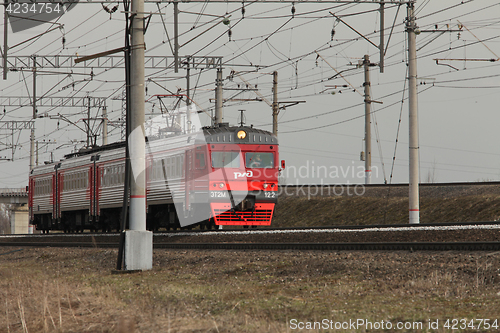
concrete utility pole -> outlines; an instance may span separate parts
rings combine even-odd
[[[87,117],[87,135],[86,148],[90,148],[91,140],[91,136],[92,134],[90,126],[91,112],[90,101],[90,97],[88,98]]]
[[[222,73],[222,69],[217,68],[217,73],[216,84],[215,105],[215,117],[214,124],[216,125],[223,122],[223,86]]]
[[[381,1],[379,10],[380,12],[380,37],[379,52],[380,56],[379,67],[380,73],[384,73],[384,59],[385,55],[384,44],[384,37],[385,21],[384,8],[385,10],[384,2],[382,2]]]
[[[145,113],[145,72],[144,55],[145,51],[144,34],[144,0],[131,0],[131,30],[130,93],[131,102],[129,146],[131,167],[132,173],[130,191],[130,229],[125,232],[125,270],[147,270],[152,269],[152,261],[153,237],[152,232],[146,231],[146,183],[145,172],[146,168],[145,153],[145,133],[144,129]]]
[[[273,125],[273,134],[278,137],[278,115],[279,111],[278,100],[278,72],[274,70],[273,75],[273,101],[272,105]]]
[[[419,146],[418,123],[417,87],[416,35],[418,29],[415,21],[414,10],[414,2],[408,3],[407,24],[406,28],[408,35],[408,61],[409,107],[409,181],[409,224],[415,224],[419,223],[419,171],[418,167],[419,163]]]
[[[103,146],[108,144],[108,124],[107,111],[107,107],[105,106],[103,106],[102,111],[103,124],[102,133],[102,144]]]
[[[186,72],[186,77],[187,81],[186,86],[186,98],[187,96],[186,103],[186,111],[187,127],[187,131],[186,131],[188,134],[191,133],[192,122],[191,115],[191,109],[190,88],[190,73],[189,60],[187,65]]]
[[[8,42],[7,44],[8,36],[8,16],[9,12],[7,10],[8,5],[8,1],[5,1],[4,8],[4,39],[3,60],[3,80],[7,80],[8,66],[7,60],[8,48]]]
[[[32,110],[32,118],[34,122],[37,117],[36,110],[36,58],[37,57],[33,56],[33,83]],[[33,126],[31,130],[30,137],[30,158],[29,173],[33,169],[35,161],[35,127]]]
[[[178,54],[179,50],[178,35],[179,35],[178,30],[178,16],[179,12],[178,7],[178,1],[174,1],[174,72],[178,74],[179,62],[179,58]]]
[[[364,75],[365,81],[363,85],[364,87],[365,116],[365,184],[371,184],[371,107],[370,84],[370,74],[369,70],[370,64],[369,55],[365,55],[363,60],[364,70]]]

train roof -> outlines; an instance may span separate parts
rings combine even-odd
[[[224,143],[247,144],[279,144],[276,136],[270,132],[252,127],[242,126],[230,126],[226,124],[220,124],[219,126],[213,127],[204,127],[203,131],[206,143]]]
[[[210,144],[223,143],[246,144],[278,144],[277,137],[271,132],[255,128],[252,126],[230,126],[226,122],[215,126],[207,127],[203,127],[201,132],[163,137],[154,137],[146,138],[146,141],[159,144],[158,140],[165,139],[176,141],[182,141],[187,140],[187,144],[194,139],[197,144]],[[63,161],[71,161],[83,156],[91,156],[98,153],[106,152],[125,147],[126,143],[123,141],[113,143],[103,146],[86,149],[81,149],[77,152],[65,155],[63,160],[51,162],[46,165],[36,167],[34,174],[47,172],[48,170],[53,169],[55,165]]]

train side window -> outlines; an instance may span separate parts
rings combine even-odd
[[[173,161],[173,177],[177,177],[178,173],[178,156],[174,156]]]
[[[180,155],[180,163],[181,165],[180,176],[184,178],[185,176],[185,169],[184,164],[185,166],[185,160],[183,155]]]
[[[198,169],[204,169],[206,164],[205,163],[205,154],[203,153],[196,153],[195,167]]]

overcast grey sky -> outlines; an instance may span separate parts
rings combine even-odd
[[[378,45],[379,20],[378,4],[295,3],[295,14],[292,18],[292,4],[246,3],[243,19],[240,4],[206,4],[180,3],[180,54],[202,56],[223,56],[224,98],[251,99],[258,97],[253,91],[237,91],[246,86],[240,76],[271,102],[272,71],[279,71],[279,101],[306,101],[280,112],[279,136],[281,157],[287,164],[285,176],[287,183],[364,183],[364,163],[358,159],[363,148],[364,122],[363,90],[363,69],[355,67],[364,54],[369,54],[372,62],[379,63],[378,50],[329,13],[333,13]],[[462,25],[461,32],[424,32],[417,36],[419,89],[418,99],[420,131],[420,176],[422,183],[431,180],[438,182],[500,180],[500,153],[497,147],[498,138],[500,90],[500,61],[471,61],[492,59],[497,60],[500,53],[500,6],[495,0],[467,1],[450,0],[445,1],[416,1],[417,24],[421,30],[458,30]],[[385,41],[389,41],[383,74],[372,66],[371,75],[372,98],[384,104],[373,104],[372,144],[373,184],[389,181],[394,155],[393,183],[408,182],[408,113],[406,75],[406,40],[404,31],[405,5],[386,4]],[[99,4],[82,3],[58,20],[64,27],[10,50],[10,56],[49,55],[88,55],[124,46],[123,4],[111,17]],[[37,75],[37,96],[84,96],[107,97],[109,119],[117,121],[121,114],[122,101],[111,99],[122,94],[124,73],[121,68],[109,70],[94,68],[92,80],[89,69],[74,69],[72,75],[65,69],[47,69]],[[58,143],[39,146],[40,162],[50,159],[50,152],[57,159],[81,146],[86,137],[84,132],[64,120],[36,119],[36,139]],[[15,150],[14,161],[0,161],[0,187],[22,187],[27,185],[29,157],[29,130],[14,133]],[[147,70],[147,118],[159,114],[158,99],[152,96],[186,89],[186,71]],[[224,113],[225,121],[236,124],[240,109],[246,110],[246,123],[271,131],[271,108],[264,102],[243,102],[234,100],[225,102]],[[191,94],[198,105],[209,113],[213,107],[215,70],[191,70]],[[146,34],[147,55],[172,55],[159,14],[153,15]],[[32,75],[30,70],[9,72],[8,80],[0,82],[0,96],[31,96]],[[37,113],[52,116],[61,114],[81,126],[87,110],[80,108],[39,108]],[[24,107],[2,106],[1,121],[29,120],[33,109],[28,105]],[[13,45],[52,28],[50,23],[21,32],[9,33],[9,46]],[[11,132],[1,131],[0,157],[11,158]],[[160,4],[169,36],[173,35],[173,4]],[[110,141],[120,140],[120,129],[111,127]],[[203,112],[200,116],[202,124],[210,125],[209,119]],[[146,4],[146,11],[158,11],[156,4]],[[230,26],[222,24],[222,16],[230,17]],[[342,70],[343,77],[334,75]],[[174,100],[164,100],[167,105]],[[233,69],[238,75],[231,76]]]

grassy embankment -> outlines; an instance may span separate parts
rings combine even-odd
[[[407,194],[400,190],[391,196],[381,191],[376,192],[367,190],[366,195],[362,196],[298,196],[288,197],[280,196],[272,226],[279,227],[312,226],[345,225],[394,224],[403,224],[408,223],[408,199]],[[464,193],[433,193],[427,189],[423,189],[420,199],[420,223],[496,221],[500,219],[500,193],[491,193],[496,190],[492,188],[484,193],[475,193],[471,195]]]

